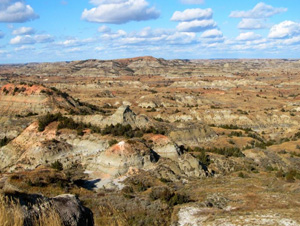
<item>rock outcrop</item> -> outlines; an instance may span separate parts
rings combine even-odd
[[[170,138],[164,135],[156,134],[158,135],[151,135],[149,136],[149,140],[151,140],[153,145],[152,149],[160,156],[166,158],[176,159],[182,154],[183,154],[182,150],[180,150],[180,148],[177,144],[170,140]]]
[[[217,136],[216,134],[210,127],[202,125],[194,125],[190,126],[186,126],[182,128],[177,128],[171,131],[169,135],[169,136],[176,144],[180,145],[193,146],[197,146],[199,143],[204,142],[213,138]]]
[[[153,152],[146,146],[142,143],[138,142],[139,141],[129,142],[121,141],[108,149],[102,152],[92,160],[92,162],[87,165],[87,170],[94,171],[99,171],[107,175],[112,176],[124,175],[130,168],[134,168],[138,169],[147,168],[151,167],[152,163],[157,161],[157,160]]]
[[[141,115],[137,115],[132,111],[128,105],[123,105],[119,107],[114,114],[105,120],[106,124],[108,125],[112,124],[113,125],[120,124],[124,124],[122,125],[128,124],[132,126],[134,128],[139,127],[137,128],[141,128],[148,127],[150,124],[149,119],[145,116]]]
[[[162,159],[158,162],[158,166],[153,170],[154,175],[155,175],[159,178],[163,179],[167,181],[178,181],[183,179],[194,178],[199,178],[207,176],[211,174],[207,171],[207,168],[202,166],[199,162],[199,160],[188,153],[186,153],[182,155],[176,160],[168,159]]]
[[[131,110],[129,105],[121,105],[115,112],[113,115],[106,117],[97,114],[95,115],[79,116],[75,116],[73,117],[75,121],[87,123],[91,123],[93,125],[103,128],[110,125],[115,125],[119,124],[126,125],[131,125],[132,128],[147,128],[151,126],[153,126],[153,122],[150,121],[147,116],[143,115],[137,115]]]

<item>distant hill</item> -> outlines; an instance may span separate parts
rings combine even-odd
[[[214,75],[229,75],[233,73],[247,73],[254,70],[257,71],[263,71],[272,68],[277,68],[279,69],[288,67],[291,68],[298,68],[300,63],[294,60],[274,59],[229,59],[207,60],[188,60],[184,59],[168,60],[160,58],[155,58],[151,56],[145,56],[143,57],[127,58],[123,59],[107,60],[99,60],[93,59],[77,61],[72,61],[49,63],[34,63],[22,64],[0,65],[0,76],[36,76],[45,77],[49,76],[98,77],[134,76],[149,75],[171,77],[207,76]]]

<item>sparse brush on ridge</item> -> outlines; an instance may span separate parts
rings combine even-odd
[[[189,147],[185,150],[189,152],[200,152],[204,153],[208,152],[217,154],[226,156],[227,157],[243,157],[245,156],[239,148],[235,147],[230,147],[218,148],[214,147],[210,148],[197,147],[193,149],[194,148]]]
[[[38,123],[38,131],[44,131],[45,127],[49,125],[52,122],[57,121],[61,119],[63,117],[61,113],[53,114],[47,113],[46,115],[39,118]]]
[[[44,130],[49,124],[55,121],[57,121],[59,122],[58,129],[68,128],[69,129],[77,130],[78,135],[83,135],[83,129],[88,128],[92,130],[92,132],[95,132],[100,133],[101,131],[101,129],[90,124],[80,123],[75,122],[72,118],[64,117],[61,113],[51,114],[46,114],[46,115],[39,118],[38,123],[39,126],[38,129],[40,132]]]
[[[144,133],[148,133],[161,134],[163,135],[166,134],[166,130],[162,128],[157,128],[151,127],[147,129],[132,128],[132,126],[128,124],[127,125],[123,125],[119,123],[115,125],[110,125],[106,126],[102,131],[99,127],[94,126],[90,124],[86,124],[81,122],[79,123],[75,122],[72,118],[64,117],[61,113],[51,114],[47,114],[39,118],[38,122],[39,128],[38,126],[38,131],[42,132],[49,124],[55,121],[59,122],[57,129],[61,129],[66,128],[74,130],[77,130],[78,135],[83,135],[83,130],[86,129],[91,129],[92,132],[97,133],[101,133],[101,135],[106,135],[110,134],[114,136],[123,136],[127,138],[140,137],[142,137]]]

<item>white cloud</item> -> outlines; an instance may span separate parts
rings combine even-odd
[[[279,13],[286,12],[287,10],[287,8],[275,8],[262,2],[259,2],[252,10],[246,11],[235,11],[231,12],[230,17],[239,18],[267,18]]]
[[[266,23],[265,25],[265,20],[259,19],[243,18],[241,22],[238,24],[238,28],[240,29],[251,30],[258,29],[262,29],[267,28]]]
[[[171,19],[173,21],[187,21],[207,19],[211,19],[213,15],[213,12],[211,8],[205,9],[196,8],[194,9],[187,9],[182,12],[180,11],[175,11]]]
[[[156,37],[166,35],[171,35],[169,34],[174,33],[174,31],[167,29],[153,29],[150,27],[146,27],[144,28],[136,34],[141,37]]]
[[[54,39],[51,35],[45,34],[47,35],[35,35],[34,38],[37,43],[44,43],[53,42],[54,40]]]
[[[1,50],[0,48],[0,55],[5,54],[9,53],[5,50]]]
[[[35,32],[33,28],[29,27],[21,27],[19,28],[18,28],[14,30],[13,30],[12,34],[15,35],[27,35],[34,34]]]
[[[96,47],[95,50],[98,51],[104,51],[105,49],[105,47]]]
[[[33,44],[38,43],[43,43],[52,42],[54,40],[52,36],[48,35],[37,35],[33,36],[29,35],[24,35],[22,36],[18,35],[10,40],[10,44],[15,45]]]
[[[153,29],[150,27],[146,27],[139,31],[135,31],[128,33],[122,30],[116,32],[106,33],[101,36],[102,40],[101,41],[102,44],[107,44],[111,50],[111,48],[118,49],[122,47],[129,48],[133,51],[132,46],[144,47],[140,50],[145,49],[155,48],[158,46],[169,46],[184,45],[191,44],[197,42],[197,37],[196,33],[190,32],[181,32],[171,29]],[[103,50],[103,45],[100,50]]]
[[[124,37],[128,34],[123,30],[118,30],[117,32],[113,32],[104,34],[101,36],[103,39],[109,40],[116,39],[122,37]]]
[[[163,46],[172,45],[177,45],[190,44],[196,41],[196,34],[192,32],[173,32],[169,34],[160,34],[145,36],[140,36],[137,34],[127,34],[126,36],[122,37],[119,39],[114,40],[114,44],[122,46],[127,45],[135,45],[142,46],[148,48],[163,45]]]
[[[75,47],[73,48],[67,49],[66,52],[71,53],[81,52],[83,50],[81,48]]]
[[[98,32],[105,33],[110,33],[111,32],[111,28],[107,26],[103,25],[104,26],[100,26],[98,29]]]
[[[208,30],[202,33],[201,38],[218,38],[223,37],[223,34],[220,30],[216,29],[211,29],[213,30]]]
[[[153,7],[149,7],[149,3],[144,0],[109,0],[111,1],[105,0],[93,0],[89,1],[97,6],[89,10],[84,8],[81,18],[87,21],[92,22],[102,23],[121,24],[126,23],[132,21],[141,21],[153,19],[157,19],[160,14],[158,10]]]
[[[89,43],[95,42],[95,39],[91,38],[81,40],[79,39],[74,38],[70,39],[67,39],[67,40],[56,43],[56,45],[66,47],[76,47],[85,45]]]
[[[33,46],[23,45],[19,47],[17,47],[16,46],[15,51],[19,51],[30,50],[35,49]]]
[[[177,26],[177,30],[183,32],[201,32],[206,30],[211,29],[217,26],[216,22],[213,20],[193,20],[195,21],[183,22],[179,23]]]
[[[58,44],[63,46],[67,46],[65,47],[70,46],[76,46],[81,45],[79,40],[75,39],[69,39],[62,42],[59,42]]]
[[[277,39],[278,38],[285,38],[292,37],[299,34],[300,36],[300,23],[298,23],[291,21],[284,21],[274,26],[270,29],[270,31],[268,37]]]
[[[123,0],[90,0],[89,2],[92,4],[96,5],[105,4],[115,4],[122,3],[125,1]]]
[[[182,0],[180,1],[184,4],[203,4],[204,2],[204,0]]]
[[[25,1],[21,0],[17,1],[13,0],[1,0],[0,3],[0,22],[15,23],[20,23],[36,19],[38,16],[34,11],[30,5],[25,5]]]
[[[167,37],[166,40],[170,44],[189,44],[196,40],[196,34],[192,32],[177,32]]]
[[[242,33],[235,39],[239,41],[244,41],[255,40],[261,38],[262,36],[258,34],[256,34],[253,32],[245,32],[247,33]]]
[[[32,36],[30,35],[27,35],[23,36],[17,36],[13,38],[10,40],[10,44],[16,45],[17,44],[32,44],[36,43],[36,42]]]
[[[282,44],[289,45],[291,45],[300,44],[300,35],[298,36],[297,36],[290,38],[282,40]]]

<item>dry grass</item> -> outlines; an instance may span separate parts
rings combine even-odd
[[[61,219],[59,215],[56,211],[50,210],[48,208],[47,212],[42,212],[37,219],[34,220],[34,225],[37,226],[61,226],[62,224],[62,223]]]
[[[125,213],[118,210],[112,205],[108,203],[109,204],[103,205],[98,207],[99,215],[99,216],[95,218],[95,224],[101,226],[99,225],[106,226],[124,226],[129,225],[128,220],[128,218]]]
[[[15,202],[9,198],[3,195],[0,195],[0,225],[3,226],[23,226],[24,224],[24,215],[21,207],[19,203]],[[46,206],[43,208],[47,211],[42,211],[38,214],[39,215],[34,217],[30,220],[32,221],[34,226],[61,226],[62,222],[60,217],[58,213],[49,206]]]
[[[22,211],[20,205],[13,202],[13,201],[6,197],[2,195],[0,195],[0,225],[7,226],[19,226],[23,225],[23,216]]]

